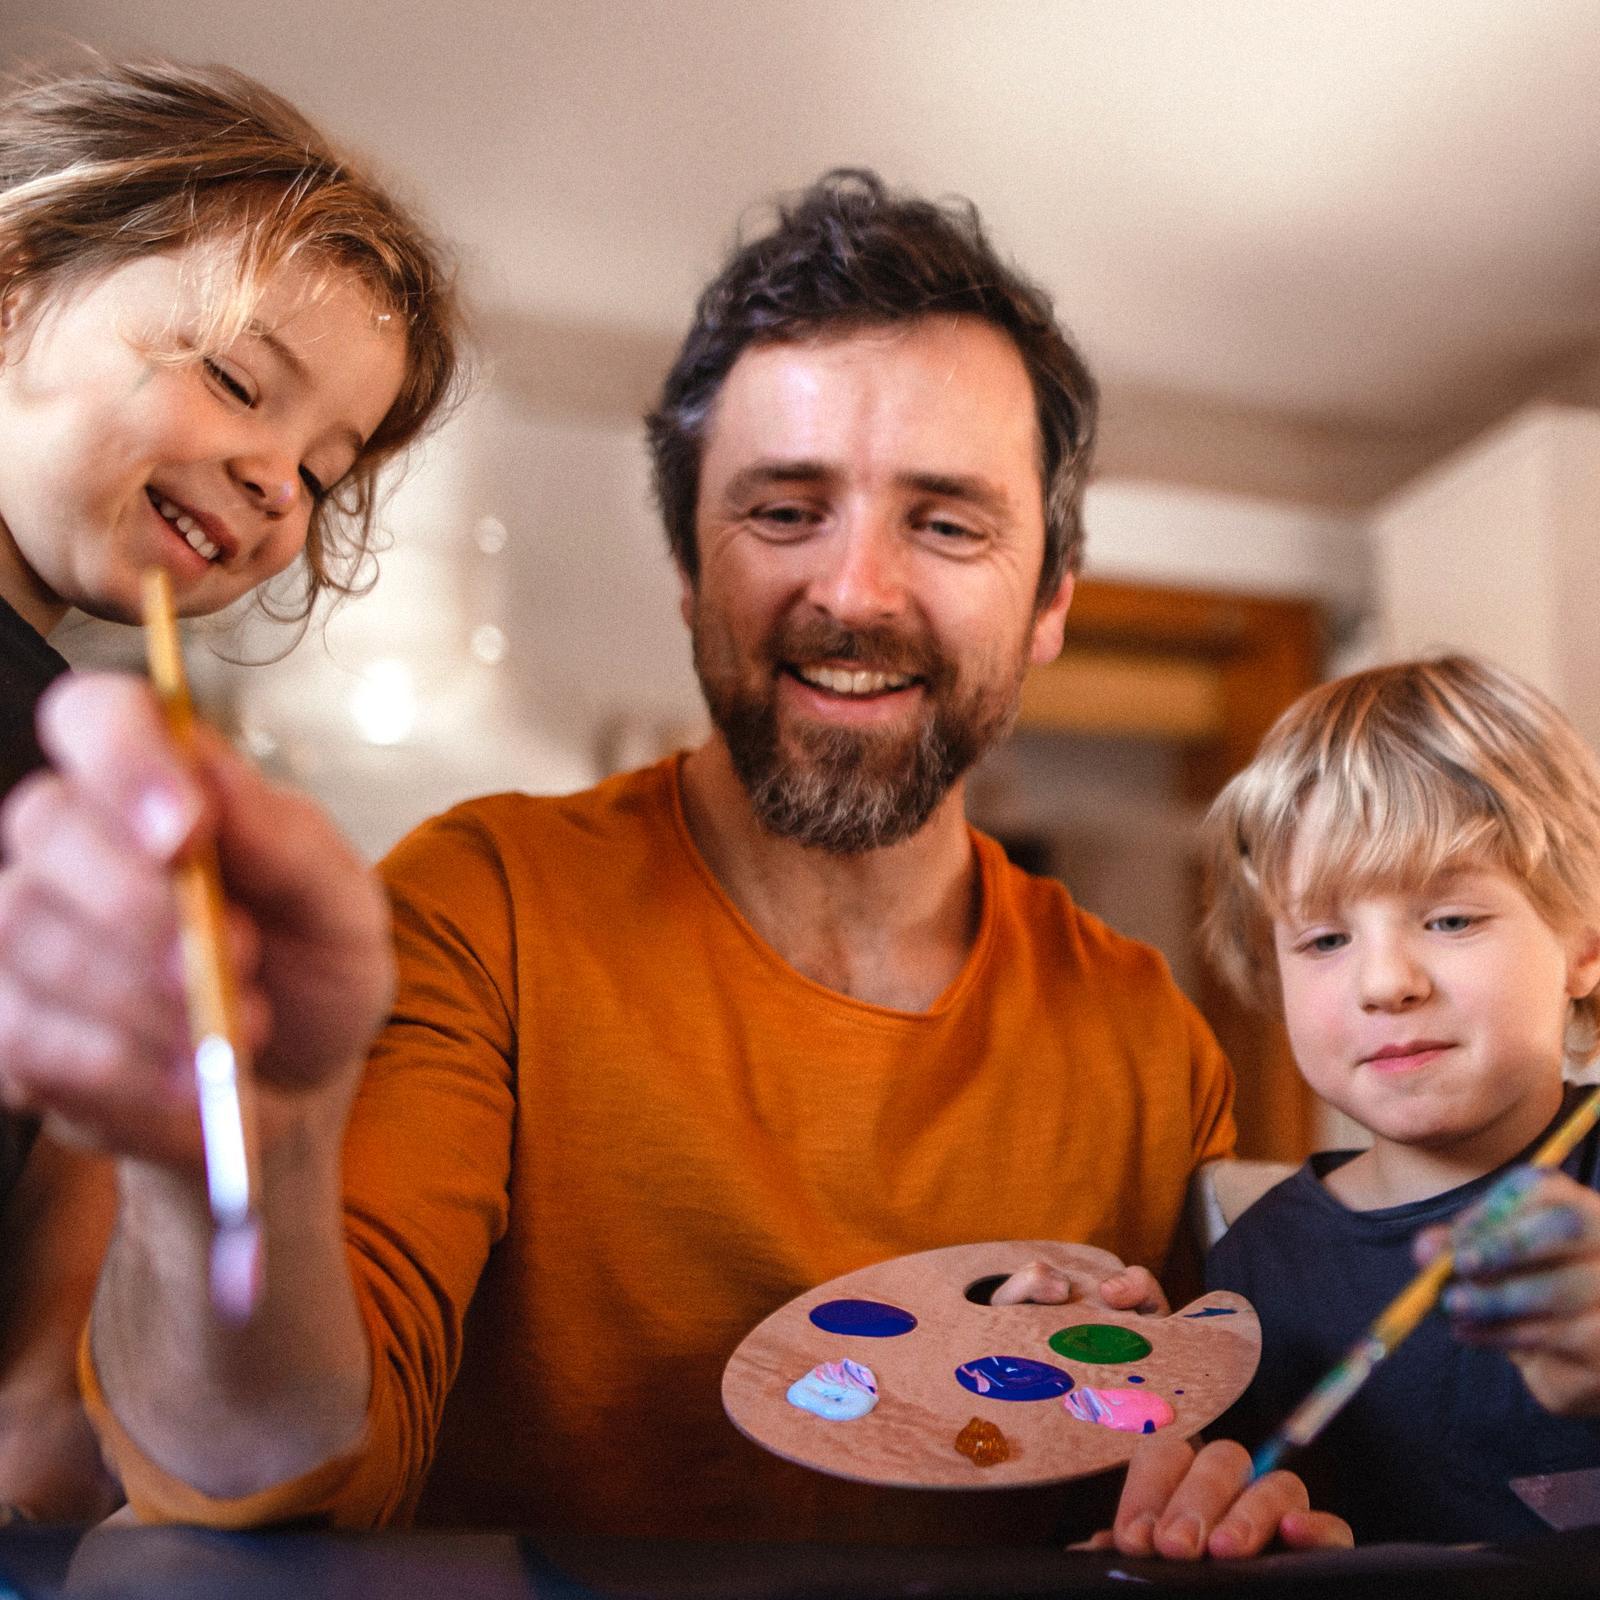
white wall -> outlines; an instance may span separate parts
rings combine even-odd
[[[1526,408],[1386,503],[1374,519],[1380,651],[1389,658],[1454,649],[1483,655],[1521,674],[1556,699],[1592,744],[1600,745],[1600,646],[1595,637],[1600,576],[1595,557],[1596,532],[1600,529],[1600,412],[1543,403]]]

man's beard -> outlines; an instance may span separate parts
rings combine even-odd
[[[848,629],[821,619],[811,625],[781,628],[764,652],[769,668],[782,661],[824,661],[919,679],[924,711],[911,731],[800,724],[791,729],[787,751],[779,727],[776,684],[772,675],[752,689],[712,665],[704,624],[697,614],[693,634],[695,667],[711,714],[759,820],[771,833],[837,854],[856,854],[904,841],[924,825],[959,777],[1010,728],[1017,712],[1024,661],[1003,685],[979,685],[957,698],[955,667],[930,642],[909,639],[891,628]]]

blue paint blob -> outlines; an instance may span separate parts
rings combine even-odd
[[[1236,1309],[1229,1307],[1209,1307],[1198,1311],[1183,1314],[1187,1319],[1206,1318],[1211,1317],[1232,1315],[1236,1314]]]
[[[1143,1376],[1135,1374],[1127,1374],[1125,1381],[1131,1384],[1143,1384],[1146,1380]]]
[[[1143,1424],[1141,1432],[1145,1434],[1153,1434],[1156,1430],[1156,1426],[1153,1420],[1147,1420]]]
[[[902,1309],[882,1302],[854,1299],[841,1299],[823,1303],[810,1312],[810,1321],[825,1332],[869,1338],[893,1338],[909,1333],[917,1326],[917,1317]]]
[[[1026,1358],[1011,1356],[988,1356],[964,1364],[955,1370],[956,1380],[965,1390],[989,1399],[1008,1401],[1037,1401],[1065,1395],[1074,1387],[1074,1380],[1067,1372],[1051,1365]]]

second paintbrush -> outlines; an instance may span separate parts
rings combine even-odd
[[[1313,1442],[1356,1394],[1378,1364],[1408,1336],[1437,1301],[1454,1270],[1454,1253],[1446,1249],[1423,1269],[1385,1309],[1370,1328],[1316,1386],[1271,1438],[1257,1450],[1252,1462],[1253,1478],[1275,1469],[1290,1450],[1303,1448]],[[1600,1088],[1585,1097],[1534,1154],[1528,1164],[1545,1169],[1558,1167],[1600,1117]],[[1521,1191],[1500,1187],[1485,1197],[1482,1208],[1492,1218],[1497,1206],[1508,1215]]]

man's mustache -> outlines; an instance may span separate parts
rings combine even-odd
[[[947,670],[945,657],[927,637],[911,635],[891,626],[851,628],[822,619],[782,626],[769,642],[769,654],[774,663],[804,663],[825,661],[856,666],[863,670],[917,677],[928,681],[938,678]]]

